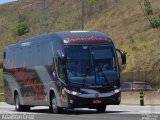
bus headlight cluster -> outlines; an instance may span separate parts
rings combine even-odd
[[[116,93],[120,92],[120,89],[117,89],[113,91]]]
[[[80,93],[75,91],[69,90],[65,88],[65,91],[70,94],[74,95],[78,95],[82,93]]]
[[[71,94],[76,95],[78,95],[78,92],[72,91],[71,90]]]

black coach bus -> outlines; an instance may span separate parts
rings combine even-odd
[[[16,111],[25,111],[30,110],[30,107],[39,106],[49,106],[53,113],[59,113],[65,108],[91,108],[97,109],[97,112],[105,112],[106,105],[119,105],[121,100],[120,85],[120,73],[118,59],[116,52],[118,51],[120,53],[122,60],[122,64],[126,64],[126,54],[119,49],[116,49],[110,37],[103,33],[94,31],[69,31],[65,32],[58,32],[50,33],[31,38],[17,43],[6,46],[3,50],[3,67],[5,99],[8,104],[15,105]]]

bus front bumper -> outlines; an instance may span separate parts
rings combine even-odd
[[[104,96],[106,95],[102,93],[101,95],[101,92],[98,96],[98,94],[94,94],[78,95],[79,96],[76,95],[68,94],[68,101],[70,108],[93,108],[99,105],[118,105],[120,104],[121,96],[120,92],[118,92],[114,94],[109,96]]]

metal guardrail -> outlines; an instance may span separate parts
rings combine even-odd
[[[145,82],[152,87],[152,89],[160,92],[160,70],[152,70],[148,71],[144,71],[130,72],[125,72],[121,73],[121,82],[133,82],[131,83],[136,82]]]

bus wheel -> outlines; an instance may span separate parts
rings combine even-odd
[[[97,106],[97,108],[96,108],[98,113],[104,113],[106,109],[106,105],[99,105],[101,106]]]
[[[30,110],[30,106],[20,105],[20,102],[18,94],[16,94],[15,97],[15,110],[18,111],[29,111]]]
[[[26,111],[24,112],[30,111],[30,106],[29,106],[25,105],[27,106],[22,106],[22,111]]]
[[[62,112],[63,110],[63,108],[57,106],[57,100],[54,94],[53,96],[52,94],[51,99],[51,104],[50,108],[52,112],[58,114]]]
[[[21,105],[20,106],[20,102],[18,94],[16,94],[15,97],[15,110],[18,111],[22,111],[23,109]]]

